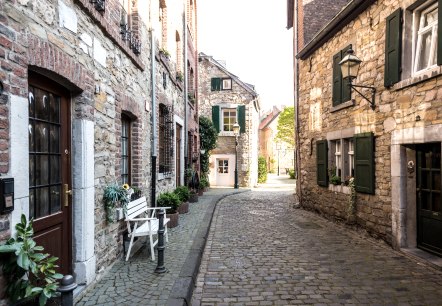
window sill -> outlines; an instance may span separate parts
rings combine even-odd
[[[432,68],[425,71],[417,75],[401,81],[392,86],[392,89],[395,91],[401,90],[410,86],[416,85],[417,84],[431,79],[440,75],[442,75],[442,66],[439,66]]]
[[[172,176],[172,173],[159,173],[158,176],[158,181],[165,179],[169,179],[172,178],[173,174]]]
[[[332,106],[330,110],[330,112],[335,112],[341,110],[345,108],[351,107],[355,105],[355,100],[353,99],[346,102],[344,102],[336,106]]]
[[[351,194],[351,192],[350,187],[342,185],[337,185],[329,184],[329,186],[328,188],[330,191],[337,192],[345,194]]]
[[[222,131],[224,132],[219,132],[219,136],[224,136],[233,137],[235,136],[234,132],[226,131]]]

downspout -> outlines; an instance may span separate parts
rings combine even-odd
[[[301,175],[300,174],[301,169],[300,148],[300,139],[299,130],[300,126],[299,121],[299,81],[298,60],[297,56],[294,56],[294,89],[295,123],[295,163],[297,168],[295,172],[296,184],[296,192],[298,201],[298,205],[302,205]],[[298,6],[298,1],[300,0],[295,0],[294,6],[295,10],[294,19],[294,53],[297,54],[298,50],[298,13],[299,15]]]
[[[183,37],[184,49],[183,47],[184,54],[183,58],[184,64],[184,105],[185,103],[184,112],[184,157],[185,169],[189,168],[188,167],[188,159],[189,161],[188,152],[188,95],[188,76],[187,55],[188,57],[187,42],[187,1],[185,1],[184,10],[183,21]],[[186,186],[187,182],[186,170],[184,173],[184,180]]]
[[[157,120],[156,115],[156,99],[155,64],[155,49],[154,30],[152,24],[150,29],[151,35],[151,87],[152,85],[151,92],[152,106],[151,110],[152,134],[151,157],[151,207],[156,207],[156,184],[157,178],[156,174],[157,164],[157,131],[156,124]]]

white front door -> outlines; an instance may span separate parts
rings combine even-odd
[[[218,186],[228,186],[233,187],[234,183],[235,155],[214,155],[213,158],[213,168],[211,172],[214,173],[214,180],[213,185]]]

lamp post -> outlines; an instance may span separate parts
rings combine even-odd
[[[278,170],[277,174],[279,177],[280,173],[280,163],[279,154],[281,147],[281,143],[277,142],[276,145],[276,149],[278,153],[278,157],[277,155],[278,161],[278,166],[277,164]]]
[[[350,91],[350,97],[351,95],[351,89],[353,89],[360,95],[369,103],[372,110],[376,109],[375,108],[375,100],[376,88],[369,86],[357,85],[352,83],[357,76],[360,66],[362,62],[354,53],[351,47],[346,52],[346,54],[343,59],[339,63],[341,68],[342,76],[344,80],[348,80],[348,84]],[[371,89],[371,100],[361,93],[357,88],[367,89]]]
[[[240,133],[240,127],[238,123],[236,121],[235,124],[233,126],[233,130],[235,137],[235,161],[234,180],[234,188],[237,189],[239,188],[238,181],[238,158],[237,154],[238,148],[238,137]]]

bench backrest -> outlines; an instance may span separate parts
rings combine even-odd
[[[147,210],[147,203],[146,196],[145,198],[144,196],[140,198],[130,202],[127,205],[126,218],[132,219],[137,217],[141,214],[145,213]]]

